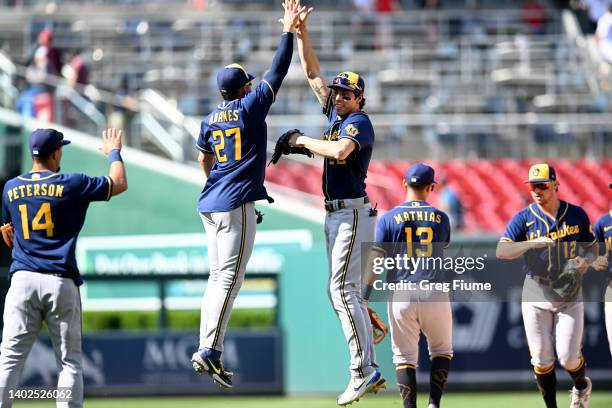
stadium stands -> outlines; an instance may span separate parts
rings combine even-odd
[[[462,233],[472,234],[481,232],[500,233],[512,215],[529,202],[530,197],[524,183],[529,166],[541,160],[537,159],[520,160],[508,159],[485,160],[477,159],[468,161],[452,160],[441,162],[428,161],[439,173],[439,177],[445,176],[449,186],[456,191],[466,210],[466,226]],[[556,168],[561,185],[560,194],[561,198],[581,206],[585,209],[593,222],[609,209],[609,204],[612,200],[612,193],[606,188],[612,178],[612,160],[608,159],[598,162],[586,159],[570,160],[557,159],[550,161]],[[406,170],[412,162],[402,161],[385,162],[375,161],[370,165],[367,189],[373,203],[378,203],[379,208],[388,209],[402,202],[404,198],[401,182]],[[266,175],[268,181],[279,184],[321,197],[321,165],[297,164],[281,160],[279,166],[268,168]],[[438,203],[438,195],[435,191],[431,199],[434,205]]]
[[[549,7],[542,17],[543,27],[536,33],[526,24],[516,2],[497,4],[497,9],[443,9],[434,14],[407,9],[383,18],[372,16],[371,27],[365,29],[357,12],[348,19],[343,11],[332,11],[331,2],[323,2],[311,19],[311,37],[328,77],[343,69],[358,70],[366,79],[366,109],[375,125],[377,146],[368,181],[369,194],[385,209],[403,200],[399,183],[410,160],[430,159],[446,175],[449,185],[456,190],[467,210],[465,232],[500,231],[510,215],[525,203],[524,175],[528,164],[543,158],[556,158],[564,198],[584,206],[593,218],[608,208],[611,196],[605,187],[612,176],[612,119],[609,92],[601,88],[593,62],[574,17]],[[104,126],[104,113],[113,110],[113,91],[119,78],[129,76],[135,95],[140,97],[140,110],[134,112],[130,145],[178,160],[189,161],[194,159],[193,137],[197,136],[197,121],[218,99],[214,76],[217,67],[236,60],[260,74],[267,68],[278,38],[277,16],[269,11],[255,10],[238,14],[228,10],[239,5],[221,1],[217,7],[195,14],[189,5],[162,11],[157,5],[136,12],[114,9],[115,1],[96,1],[95,8],[80,9],[76,2],[52,12],[7,13],[0,15],[3,48],[14,62],[22,62],[39,30],[52,26],[58,47],[65,50],[75,47],[88,49],[92,56],[92,78],[98,89],[112,91],[96,100],[81,98],[82,111],[99,110],[96,127]],[[296,58],[268,119],[269,143],[289,127],[298,127],[310,135],[320,134],[324,122]],[[268,167],[268,180],[287,187],[320,196],[320,166],[303,165],[288,159],[277,168]],[[23,86],[23,78],[17,78],[14,85]],[[83,115],[83,120],[92,120],[95,115]]]

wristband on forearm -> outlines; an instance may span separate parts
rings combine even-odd
[[[123,161],[119,149],[114,149],[110,151],[108,155],[109,162],[112,163],[116,161],[120,161],[121,162]]]

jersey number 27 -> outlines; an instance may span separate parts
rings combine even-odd
[[[214,141],[220,138],[220,142],[214,145],[217,159],[220,163],[229,161],[224,151],[225,147],[225,139],[230,137],[234,137],[234,160],[237,161],[241,160],[242,156],[241,147],[241,131],[239,127],[229,128],[231,129],[220,130],[216,130],[212,132],[212,137]]]
[[[47,237],[53,237],[54,224],[52,220],[50,203],[46,202],[41,205],[41,206],[32,220],[31,227],[32,231],[45,230]],[[30,239],[30,232],[27,206],[25,203],[18,206],[21,217],[21,221],[24,239]],[[44,223],[42,221],[44,217]]]

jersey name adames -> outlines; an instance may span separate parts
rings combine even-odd
[[[532,204],[519,212],[510,220],[500,241],[509,241],[518,242],[532,240],[541,237],[548,237],[557,242],[554,247],[528,250],[524,255],[524,271],[531,275],[553,280],[560,274],[567,260],[580,255],[581,246],[585,248],[596,243],[588,216],[582,208],[560,200],[558,212],[554,220],[542,212],[536,204]]]
[[[448,215],[424,201],[410,201],[395,207],[383,215],[377,223],[375,238],[375,246],[385,251],[387,256],[406,255],[410,257],[435,258],[442,258],[444,250],[450,241],[451,230]],[[430,262],[430,266],[422,263],[420,267],[415,271],[399,270],[388,271],[387,279],[391,282],[408,281],[420,281],[426,279],[432,281],[442,281],[446,279],[445,273],[439,268],[435,268],[435,262]]]
[[[372,124],[368,116],[363,112],[352,113],[343,118],[337,116],[336,111],[331,102],[331,93],[325,111],[328,121],[328,126],[324,133],[324,139],[332,141],[344,138],[352,140],[356,144],[355,148],[345,160],[337,160],[325,158],[322,182],[323,192],[326,200],[361,198],[366,196],[366,186],[365,181],[374,143],[374,132]]]
[[[73,279],[77,285],[82,284],[75,257],[75,249],[77,237],[83,226],[89,202],[110,200],[113,186],[109,177],[89,177],[82,174],[60,174],[47,171],[27,173],[10,180],[5,184],[2,199],[2,212],[3,222],[13,222],[15,236],[10,273],[21,270],[55,274]]]

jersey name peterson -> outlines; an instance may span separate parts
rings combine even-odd
[[[10,202],[12,202],[21,198],[28,197],[45,196],[57,198],[62,198],[65,185],[59,184],[35,183],[37,184],[27,184],[14,187],[7,191],[7,196]]]

